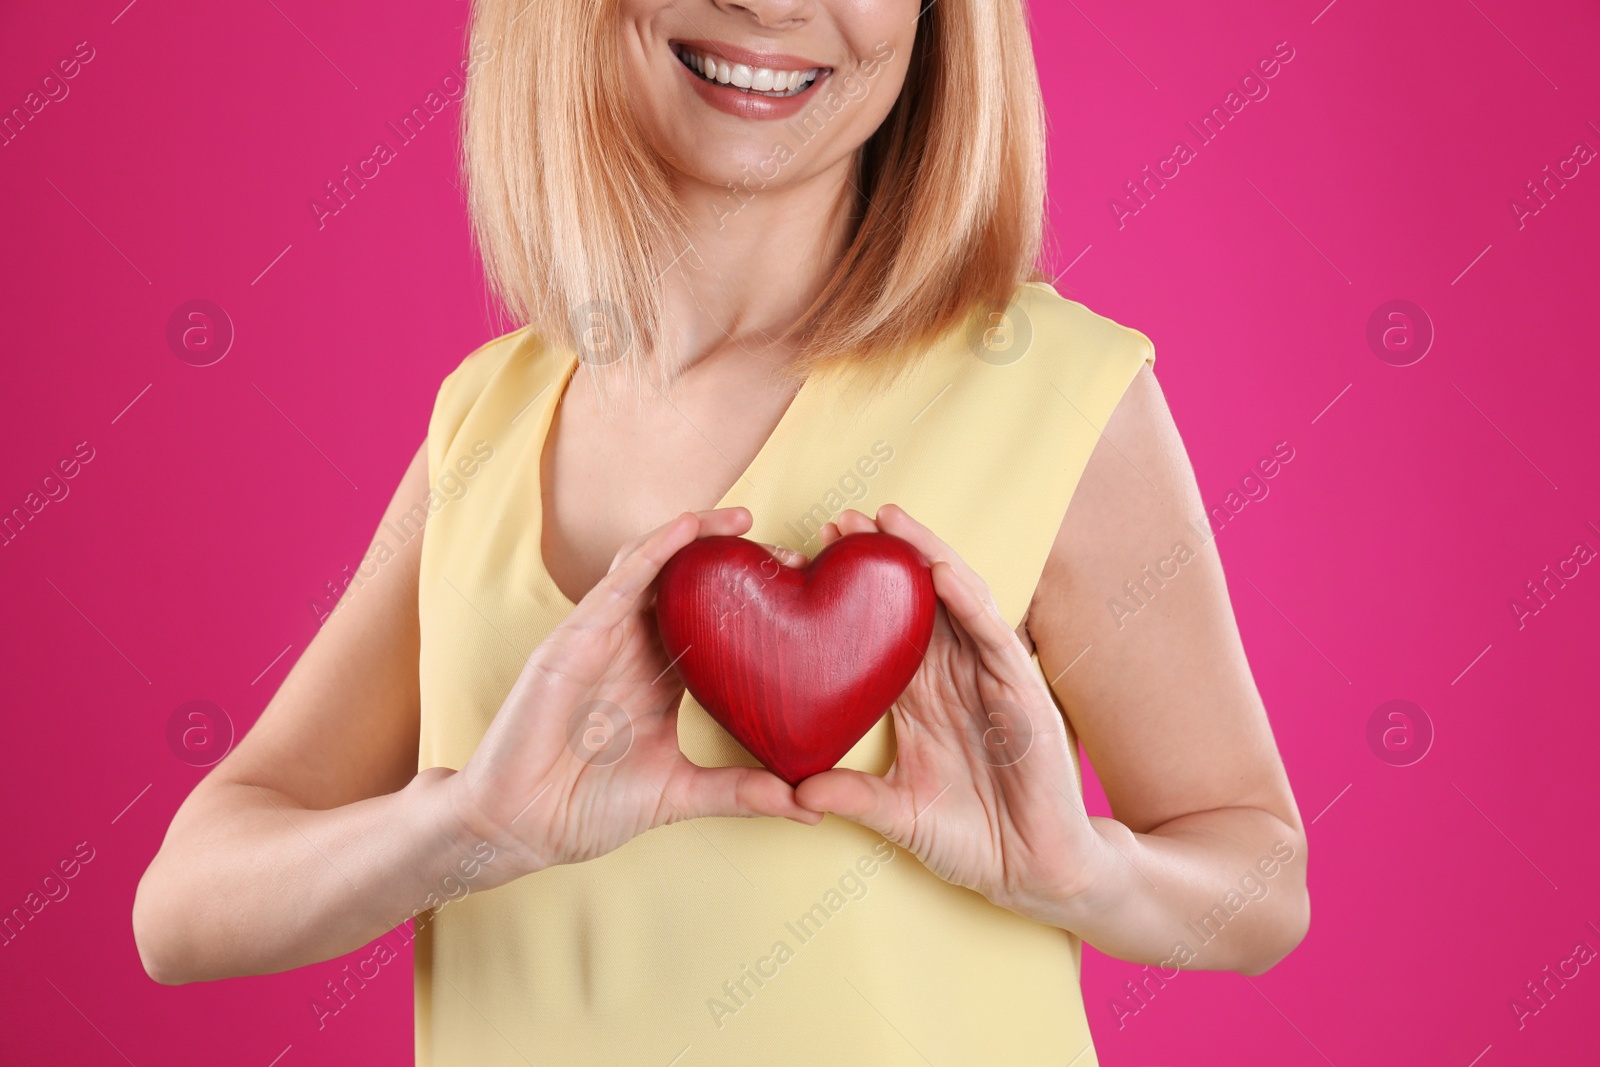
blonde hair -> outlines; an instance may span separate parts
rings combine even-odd
[[[839,263],[813,302],[782,338],[798,348],[789,370],[797,374],[840,367],[903,369],[934,338],[962,324],[973,311],[1003,310],[1021,283],[1038,279],[1044,191],[1044,111],[1023,0],[938,0],[922,10],[903,89],[884,121],[855,154],[856,229]],[[630,362],[654,352],[661,330],[660,276],[688,250],[682,212],[670,190],[667,166],[644,142],[629,108],[617,58],[615,0],[473,0],[469,44],[478,69],[469,75],[463,113],[464,166],[471,222],[491,290],[511,316],[541,336],[579,347],[583,316],[597,311],[616,330]],[[595,57],[593,65],[572,63],[575,56]]]

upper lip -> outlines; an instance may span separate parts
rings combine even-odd
[[[699,39],[672,40],[672,45],[703,55],[715,56],[732,64],[741,64],[756,68],[762,67],[779,71],[805,71],[815,69],[827,70],[826,65],[806,58],[787,54],[757,52],[722,42]]]

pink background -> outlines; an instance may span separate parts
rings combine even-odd
[[[1599,566],[1586,566],[1520,629],[1509,601],[1581,541],[1600,550],[1594,355],[1600,163],[1586,166],[1521,228],[1507,201],[1583,142],[1600,149],[1600,13],[1580,0],[1200,4],[1078,2],[1034,5],[1052,129],[1054,260],[1062,292],[1153,337],[1161,378],[1211,506],[1283,440],[1295,456],[1218,535],[1248,651],[1311,832],[1314,924],[1304,945],[1266,976],[1182,973],[1120,1024],[1112,1000],[1138,969],[1086,951],[1085,1001],[1106,1064],[1519,1064],[1593,1062],[1599,1055],[1600,967],[1588,966],[1520,1029],[1509,1000],[1582,941],[1599,950],[1600,863],[1593,845]],[[166,989],[143,976],[129,931],[131,894],[173,811],[201,774],[168,748],[167,719],[186,700],[214,700],[245,730],[317,629],[310,603],[360,558],[383,505],[421,437],[439,379],[492,334],[456,187],[453,104],[321,230],[307,202],[458,67],[466,5],[76,1],[0,7],[0,108],[8,112],[84,40],[95,56],[0,154],[5,213],[0,512],[10,512],[85,440],[95,456],[0,554],[5,623],[6,833],[0,912],[17,906],[83,840],[95,856],[0,954],[0,1057],[5,1063],[322,1065],[410,1058],[410,960],[390,966],[320,1032],[308,1002],[341,961],[273,977]],[[166,342],[168,316],[192,298],[220,304],[238,332],[227,358],[205,368],[180,362]],[[1438,335],[1420,363],[1390,366],[1367,345],[1368,317],[1391,298],[1421,305]],[[1436,737],[1420,763],[1390,766],[1366,740],[1372,712],[1393,698],[1421,705]],[[1188,130],[1283,40],[1295,55],[1210,145]],[[1107,202],[1182,137],[1197,155],[1120,228]]]

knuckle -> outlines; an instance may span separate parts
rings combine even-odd
[[[641,539],[635,538],[620,546],[614,555],[610,569],[614,569],[635,552],[641,544]]]

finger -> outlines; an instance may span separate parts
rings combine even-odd
[[[846,509],[835,519],[835,524],[842,535],[847,535],[868,532],[878,532],[879,526],[873,519],[856,509]]]
[[[701,519],[696,513],[684,512],[645,537],[640,544],[615,562],[612,568],[582,599],[569,616],[571,625],[587,629],[605,629],[618,624],[630,614],[645,609],[652,590],[652,584],[667,560],[701,534]],[[713,524],[728,527],[730,520],[724,519]]]
[[[1005,624],[989,585],[950,546],[898,505],[888,504],[878,510],[878,525],[885,531],[901,537],[922,552],[930,564],[945,563],[950,572],[941,590],[936,580],[936,589],[944,600],[946,591],[958,596],[963,592],[970,593],[970,597],[960,597],[969,610],[951,612],[969,632],[979,625],[982,633],[973,633],[987,646],[998,647],[1006,642],[996,639],[995,623],[1012,638],[1016,634]],[[991,618],[983,619],[984,612]],[[971,598],[976,598],[976,608]]]
[[[956,564],[961,562],[958,554],[932,531],[914,518],[901,506],[894,504],[885,504],[877,510],[876,519],[878,528],[906,540],[924,554],[930,564],[941,559]]]
[[[938,595],[938,587],[935,583],[934,625],[932,633],[934,637],[942,639],[947,637],[959,641],[961,629],[954,623],[949,610]]]
[[[844,536],[852,534],[877,531],[877,524],[863,513],[855,509],[846,509],[838,518],[824,525],[818,536],[823,548]]]
[[[821,815],[801,806],[796,802],[793,788],[764,768],[746,767],[701,767],[684,760],[684,773],[672,777],[663,795],[669,806],[668,821],[707,817],[745,817],[776,816],[811,825],[821,821]]]
[[[700,521],[699,537],[714,536],[738,536],[748,531],[753,523],[753,519],[749,510],[741,506],[735,507],[717,508],[696,512],[696,516]]]
[[[753,521],[748,509],[740,507],[703,510],[694,513],[700,524],[697,537],[724,535],[738,536],[749,529]],[[616,552],[608,570],[614,570],[618,565],[664,527],[658,527],[626,542]]]
[[[944,604],[951,619],[984,650],[1002,654],[1021,647],[1021,642],[1016,633],[1001,616],[986,586],[978,590],[946,560],[938,560],[931,567],[935,593]]]
[[[907,846],[912,821],[908,816],[909,805],[903,795],[881,777],[854,770],[835,768],[812,776],[802,781],[795,789],[795,796],[800,805],[812,811],[836,814],[873,830],[895,844]]]

